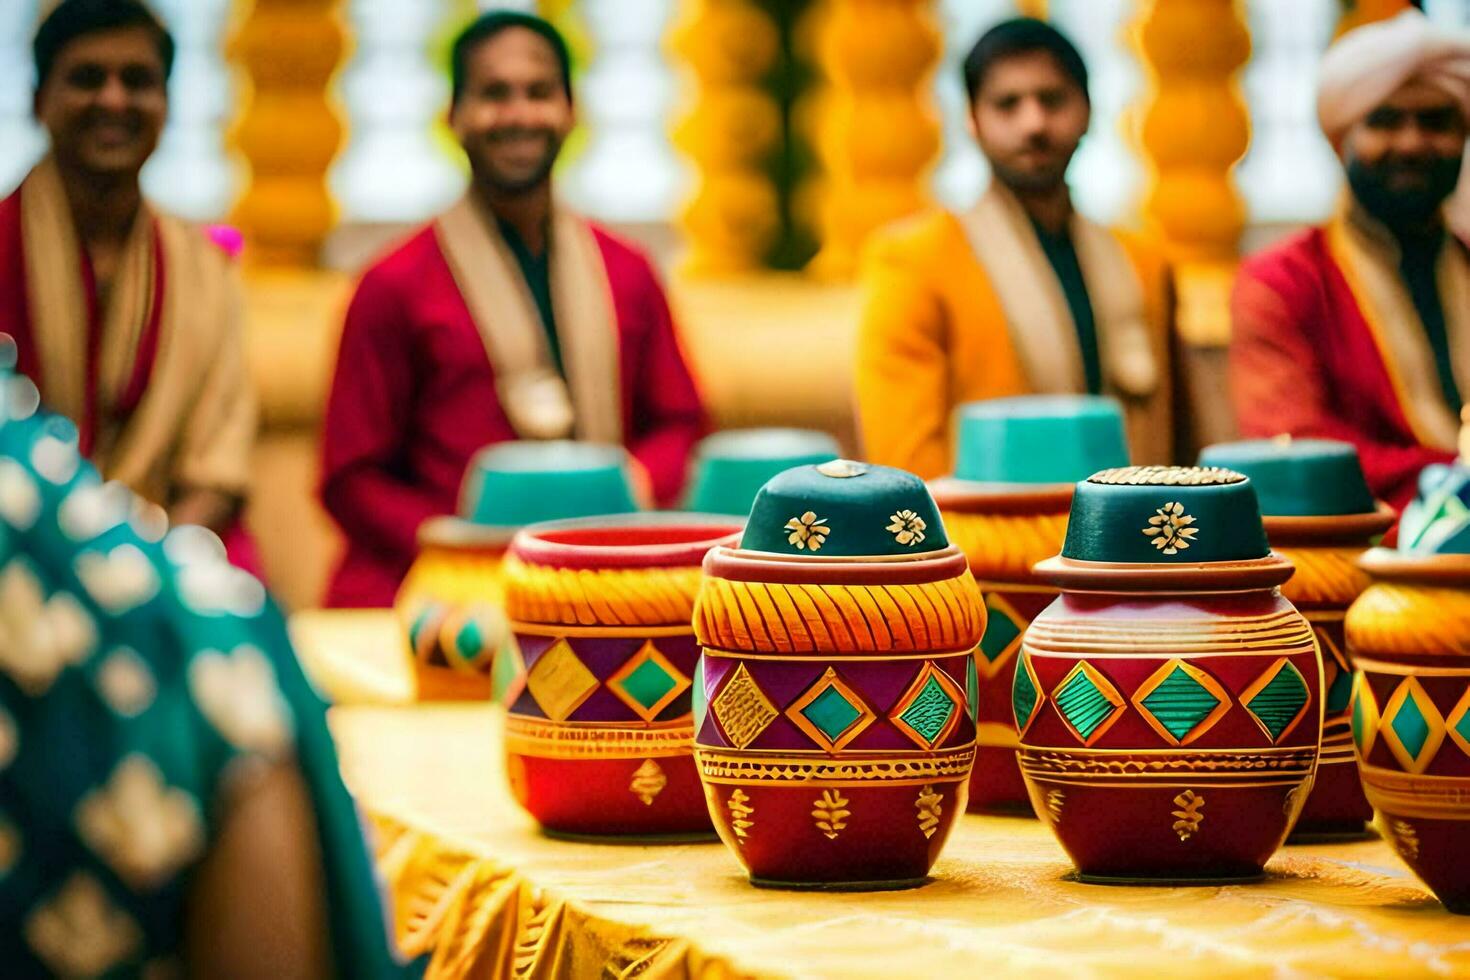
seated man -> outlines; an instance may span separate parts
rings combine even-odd
[[[1264,437],[1280,434],[1336,438],[1357,444],[1372,490],[1400,511],[1413,497],[1418,473],[1428,464],[1453,458],[1459,413],[1470,390],[1470,258],[1464,245],[1445,230],[1442,206],[1457,184],[1470,116],[1470,44],[1437,34],[1423,15],[1414,11],[1349,32],[1329,49],[1322,65],[1318,103],[1319,121],[1346,168],[1349,192],[1328,224],[1301,232],[1245,261],[1240,270],[1232,302],[1231,388],[1243,434]]]
[[[974,208],[961,214],[938,210],[905,222],[874,240],[866,273],[867,298],[859,334],[856,382],[859,422],[867,458],[933,478],[952,468],[951,413],[958,403],[1030,393],[1103,393],[1123,401],[1132,452],[1137,462],[1166,463],[1173,454],[1169,288],[1166,268],[1158,256],[1074,211],[1064,174],[1091,119],[1086,67],[1071,42],[1039,20],[1017,19],[1002,23],[982,36],[963,64],[975,135],[993,170],[992,184]]]
[[[35,37],[35,113],[50,135],[51,151],[0,206],[0,330],[17,341],[20,369],[37,383],[46,406],[71,418],[79,428],[82,450],[110,479],[117,479],[168,511],[173,521],[233,530],[246,489],[257,415],[243,352],[241,297],[229,257],[199,230],[159,213],[140,195],[139,172],[158,142],[167,111],[166,81],[175,51],[170,35],[137,0],[63,0],[42,23]]]
[[[454,43],[451,124],[471,162],[471,187],[459,203],[365,273],[348,312],[323,431],[322,501],[347,537],[347,551],[327,593],[328,606],[388,606],[416,552],[416,529],[429,517],[453,511],[462,474],[475,451],[502,440],[569,438],[626,445],[649,478],[653,495],[661,504],[675,499],[703,419],[699,397],[681,354],[666,299],[647,260],[633,248],[553,202],[551,170],[574,121],[567,48],[551,24],[530,15],[497,11],[475,21]]]

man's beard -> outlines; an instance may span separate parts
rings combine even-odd
[[[1375,218],[1392,228],[1422,225],[1432,221],[1445,201],[1454,191],[1459,180],[1462,163],[1461,156],[1435,158],[1422,168],[1426,178],[1420,186],[1402,189],[1390,187],[1393,172],[1404,165],[1385,161],[1369,165],[1354,157],[1348,159],[1346,167],[1349,185],[1356,200]]]
[[[563,142],[550,130],[539,130],[534,133],[545,137],[547,147],[543,158],[533,170],[524,175],[509,175],[499,171],[487,158],[474,168],[476,179],[498,194],[511,196],[525,193],[542,184],[551,176]],[[506,138],[520,134],[507,133]]]
[[[1058,166],[1050,167],[1040,171],[1024,171],[1013,168],[1002,162],[991,160],[990,162],[994,178],[1007,188],[1015,192],[1036,194],[1054,191],[1065,183],[1066,172],[1077,147],[1073,146],[1071,151],[1060,162]],[[1031,147],[1037,149],[1052,149],[1049,145]]]

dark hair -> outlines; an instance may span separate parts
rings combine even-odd
[[[1052,55],[1064,73],[1076,83],[1089,103],[1087,68],[1078,50],[1063,34],[1045,22],[1031,18],[1014,18],[997,24],[980,37],[965,59],[963,65],[964,80],[969,99],[973,101],[983,84],[986,73],[995,62],[1009,57],[1041,51]]]
[[[155,35],[165,79],[170,75],[175,56],[175,43],[171,35],[158,18],[140,0],[62,0],[40,25],[34,38],[33,45],[37,90],[44,85],[60,52],[71,42],[81,37],[101,32],[134,27],[145,27]]]
[[[568,47],[563,37],[551,23],[534,15],[512,11],[494,11],[481,16],[467,26],[456,38],[453,44],[451,57],[452,103],[458,102],[465,88],[469,57],[475,48],[509,28],[523,28],[537,34],[550,45],[559,64],[562,85],[568,99],[572,98],[570,58]]]

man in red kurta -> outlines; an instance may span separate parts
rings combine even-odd
[[[1336,438],[1356,443],[1371,487],[1399,511],[1412,499],[1418,474],[1426,465],[1453,459],[1459,413],[1470,390],[1470,253],[1446,224],[1443,204],[1457,186],[1470,120],[1470,42],[1435,32],[1423,15],[1412,9],[1394,19],[1354,30],[1335,43],[1323,61],[1318,108],[1324,130],[1346,165],[1349,189],[1338,212],[1326,225],[1300,232],[1244,262],[1233,295],[1232,392],[1243,433],[1253,436],[1291,435]]]
[[[416,530],[426,518],[454,511],[462,475],[472,455],[486,445],[513,439],[569,438],[624,444],[647,475],[653,498],[663,505],[676,499],[693,445],[703,429],[703,411],[658,280],[643,254],[553,201],[550,171],[573,120],[568,54],[563,40],[547,22],[527,15],[501,12],[484,15],[454,43],[451,124],[471,163],[472,185],[459,203],[365,273],[348,312],[323,431],[322,501],[346,536],[347,550],[327,590],[328,606],[388,606],[416,552]]]
[[[46,405],[76,422],[81,450],[104,472],[167,510],[174,521],[201,524],[224,533],[236,557],[250,564],[248,544],[236,521],[249,479],[249,459],[255,431],[255,404],[245,366],[238,282],[228,256],[197,229],[155,210],[140,194],[139,172],[157,144],[167,111],[166,80],[173,57],[173,41],[155,17],[136,0],[65,0],[42,22],[33,44],[38,79],[34,111],[50,135],[50,152],[0,206],[0,330],[16,341],[19,370],[35,382]]]

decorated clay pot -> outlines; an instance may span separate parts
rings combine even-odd
[[[745,517],[749,512],[755,496],[768,479],[793,466],[822,463],[838,457],[837,441],[824,432],[801,429],[765,428],[727,430],[705,437],[696,448],[688,498],[688,509],[695,512],[729,514]]]
[[[501,697],[513,674],[510,660],[496,656],[508,637],[504,621],[501,564],[511,540],[520,526],[547,520],[636,511],[625,452],[617,447],[559,441],[503,443],[480,451],[469,465],[461,492],[458,515],[431,518],[418,529],[419,554],[399,591],[395,605],[407,635],[420,700]]]
[[[1420,478],[1421,498],[1406,511],[1399,532],[1399,551],[1372,549],[1362,561],[1374,582],[1350,609],[1346,621],[1347,642],[1356,669],[1350,714],[1364,788],[1379,817],[1379,828],[1405,862],[1452,912],[1470,914],[1470,723],[1470,508],[1470,447],[1466,447],[1466,463],[1457,468],[1433,467]]]
[[[674,837],[711,832],[692,758],[691,689],[699,653],[690,623],[704,556],[711,547],[736,542],[740,522],[715,515],[660,514],[546,523],[525,528],[513,541],[504,569],[506,607],[516,643],[506,653],[524,661],[507,695],[506,748],[508,777],[515,798],[549,833],[572,836]]]
[[[1357,563],[1363,552],[1395,522],[1389,506],[1374,501],[1353,445],[1337,441],[1276,439],[1222,444],[1204,449],[1200,464],[1231,468],[1248,476],[1258,496],[1270,545],[1295,565],[1295,574],[1282,587],[1282,592],[1311,622],[1322,654],[1324,674],[1324,729],[1316,779],[1289,841],[1293,843],[1363,837],[1374,813],[1362,790],[1349,727],[1348,705],[1353,671],[1347,656],[1343,622],[1348,608],[1370,582]]]
[[[986,599],[988,618],[978,660],[977,758],[970,785],[969,811],[1031,814],[1032,808],[1016,760],[1017,743],[1010,698],[1021,637],[1030,621],[1056,597],[1057,589],[1034,576],[1032,566],[1062,549],[1074,484],[1095,471],[1125,465],[1128,458],[1121,410],[1111,399],[1083,396],[1026,396],[968,404],[958,410],[955,475],[930,484],[951,541],[962,549]]]
[[[1059,598],[1033,621],[1025,636],[1012,690],[1022,772],[1037,813],[1048,822],[1085,881],[1214,882],[1255,878],[1285,838],[1310,790],[1322,730],[1321,665],[1311,626],[1278,589],[1292,574],[1290,562],[1270,552],[1248,478],[1227,470],[1147,467],[1104,471],[1077,486],[1062,554],[1037,565],[1037,574],[1062,589]]]
[[[715,548],[708,555],[694,624],[704,650],[696,686],[696,754],[711,816],[721,837],[759,885],[863,889],[902,887],[923,882],[966,802],[967,782],[974,759],[975,647],[984,629],[984,606],[961,552],[948,541],[934,503],[921,480],[902,471],[841,460],[787,471],[771,480],[757,497],[741,545]]]

